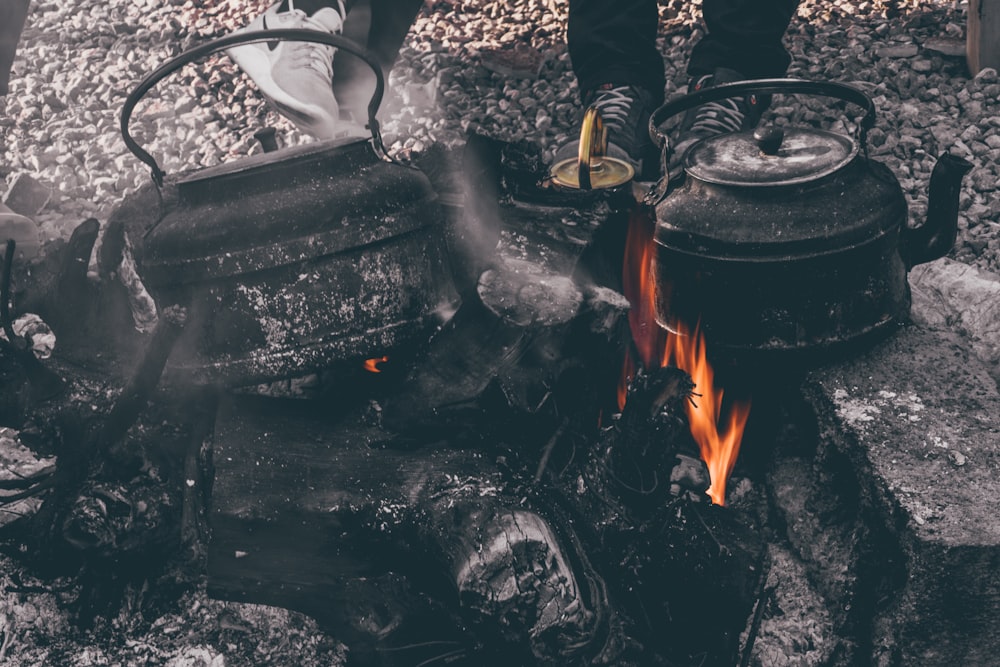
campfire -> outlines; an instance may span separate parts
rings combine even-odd
[[[769,498],[763,475],[726,494],[750,419],[750,400],[722,385],[699,309],[711,313],[713,329],[753,308],[728,295],[734,314],[698,297],[697,272],[666,264],[651,212],[622,191],[571,194],[544,188],[538,149],[474,136],[460,154],[440,148],[419,156],[414,169],[371,159],[364,140],[295,151],[288,163],[266,154],[239,172],[237,200],[265,184],[275,190],[277,206],[303,224],[263,226],[234,240],[230,207],[209,206],[218,172],[162,178],[116,210],[104,234],[96,285],[82,275],[97,237],[97,220],[83,223],[67,244],[14,271],[11,248],[5,260],[4,296],[52,325],[59,353],[45,365],[27,352],[31,342],[1,313],[8,341],[0,351],[14,365],[0,399],[23,439],[59,456],[56,469],[5,485],[18,500],[51,492],[31,520],[34,549],[69,552],[83,579],[78,611],[82,624],[117,613],[125,593],[171,559],[207,555],[208,591],[214,598],[270,604],[308,612],[323,621],[363,661],[389,653],[416,664],[459,659],[537,664],[660,664],[728,667],[749,661],[770,597]],[[345,158],[373,178],[344,200],[303,208],[299,194],[324,190],[309,179],[341,177]],[[135,277],[142,277],[160,307],[154,331],[138,333]],[[774,397],[755,395],[755,420],[777,414]],[[893,311],[873,324],[881,328],[898,315],[902,295],[886,288]],[[815,343],[815,331],[793,330],[780,344]],[[349,211],[344,221],[313,218],[310,210]],[[785,336],[790,317],[784,312],[766,322]],[[846,323],[861,329],[873,323],[868,311]],[[289,177],[294,193],[284,193],[274,172]],[[908,261],[933,252],[906,247]],[[687,250],[673,238],[669,250],[681,258]],[[207,214],[192,231],[191,210]],[[99,583],[111,571],[117,579],[113,589]]]
[[[178,546],[208,550],[209,592],[218,598],[262,602],[309,611],[357,651],[410,651],[415,637],[433,631],[456,655],[506,655],[541,664],[561,664],[566,660],[639,660],[658,655],[683,663],[728,664],[753,643],[740,638],[763,576],[761,541],[744,519],[719,507],[738,446],[738,433],[715,434],[719,397],[702,349],[693,366],[637,301],[634,308],[617,290],[626,262],[591,240],[605,234],[608,248],[622,247],[633,215],[631,199],[599,196],[581,206],[522,189],[537,181],[538,159],[522,147],[484,141],[460,154],[437,155],[465,167],[427,170],[490,179],[481,190],[517,194],[460,214],[505,220],[495,255],[476,259],[475,282],[454,285],[463,302],[438,331],[389,343],[376,333],[359,356],[365,340],[354,336],[346,355],[268,356],[291,339],[274,334],[244,357],[221,357],[218,346],[197,350],[190,345],[222,330],[204,315],[205,297],[166,290],[165,255],[148,246],[155,234],[141,236],[112,220],[102,259],[108,281],[73,307],[84,312],[74,336],[58,313],[69,306],[60,284],[34,299],[35,279],[17,274],[21,303],[34,303],[53,324],[66,361],[55,366],[75,392],[34,399],[21,421],[32,420],[44,434],[55,414],[79,409],[69,395],[105,391],[79,384],[80,350],[114,340],[113,372],[122,374],[123,391],[86,429],[88,463],[71,476],[62,473],[37,480],[60,490],[36,517],[57,522],[46,548],[69,549],[97,573],[109,557],[129,559],[120,577],[141,577],[151,550],[164,554],[175,529]],[[154,295],[179,298],[176,307],[162,310],[152,334],[135,333],[131,294],[117,277],[118,247],[155,257]],[[239,317],[274,320],[261,271]],[[173,475],[147,480],[144,474],[165,442],[184,453]],[[88,223],[66,252],[48,256],[57,273],[93,246]],[[90,621],[114,610],[114,595],[95,587],[80,613]],[[171,421],[146,422],[150,403],[185,418],[170,438],[159,432]],[[311,380],[281,378],[305,358],[320,373]],[[699,447],[712,466],[712,492],[701,471],[675,472],[698,461]],[[631,369],[623,403],[616,405],[616,384],[624,366]],[[232,274],[225,292],[244,298],[243,276]],[[287,296],[302,282],[275,275]],[[694,426],[704,410],[712,412],[712,430]],[[276,373],[255,386],[245,382],[263,369]],[[323,599],[345,600],[332,617]],[[726,460],[713,447],[732,441]],[[428,246],[437,248],[433,229],[426,228]],[[455,294],[446,284],[428,293]],[[204,382],[222,377],[235,387]],[[203,443],[211,442],[211,467]]]
[[[723,412],[724,389],[716,387],[714,373],[709,361],[704,338],[697,324],[690,326],[679,319],[660,325],[656,320],[657,289],[669,291],[669,285],[657,285],[654,258],[653,224],[648,211],[638,208],[629,223],[622,281],[625,295],[631,304],[628,319],[634,347],[626,357],[618,393],[619,408],[624,408],[628,385],[636,371],[635,354],[643,367],[674,366],[687,372],[695,384],[696,397],[687,404],[687,416],[702,457],[708,468],[711,482],[708,492],[715,504],[724,505],[726,483],[735,465],[750,408],[750,400],[727,403]]]

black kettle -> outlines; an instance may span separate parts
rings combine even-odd
[[[386,156],[375,115],[385,90],[382,72],[375,59],[348,39],[319,31],[290,29],[240,33],[207,42],[170,60],[145,77],[128,97],[121,113],[121,131],[127,147],[151,168],[153,183],[123,201],[110,217],[108,252],[101,252],[104,271],[116,272],[127,247],[134,256],[136,271],[160,308],[177,302],[190,307],[189,323],[166,369],[192,382],[240,385],[306,374],[336,361],[379,357],[428,335],[455,311],[460,299],[453,284],[444,229],[446,217],[431,184],[422,172]],[[129,133],[130,116],[137,103],[156,83],[188,63],[237,44],[265,40],[314,41],[353,53],[373,68],[377,84],[367,110],[370,137],[347,137],[270,151],[207,168],[167,175]]]
[[[888,331],[909,316],[910,298],[906,274],[911,267],[947,254],[956,239],[959,193],[963,177],[972,167],[967,161],[945,152],[938,160],[930,180],[928,219],[919,227],[909,228],[906,199],[897,179],[887,167],[869,157],[866,136],[875,121],[875,104],[863,91],[847,84],[785,79],[742,81],[704,89],[661,106],[650,117],[650,134],[660,147],[664,166],[670,158],[670,143],[662,128],[666,120],[704,103],[746,95],[807,94],[842,100],[860,108],[856,137],[809,127],[760,126],[757,130],[724,134],[700,140],[685,154],[683,183],[665,194],[665,180],[650,192],[646,201],[655,205],[655,267],[658,321],[669,329],[678,318],[690,326],[700,320],[708,345],[722,353],[819,349]]]

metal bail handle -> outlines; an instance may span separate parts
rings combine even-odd
[[[561,160],[552,166],[549,173],[553,182],[563,187],[584,190],[601,190],[619,187],[633,179],[634,173],[632,166],[624,160],[607,156],[607,133],[601,114],[595,106],[587,107],[582,120],[577,156]]]
[[[855,104],[863,109],[864,113],[859,123],[859,141],[863,150],[867,151],[866,139],[868,130],[875,124],[875,103],[864,91],[853,86],[835,82],[819,82],[788,78],[750,80],[712,86],[684,96],[661,106],[651,114],[648,128],[651,139],[660,148],[664,165],[668,160],[671,151],[667,134],[659,129],[667,119],[706,103],[736,97],[742,97],[749,93],[761,95],[782,94],[804,94],[834,98]]]
[[[607,136],[601,115],[596,107],[590,106],[585,112],[582,122],[581,133],[578,151],[577,163],[578,167],[578,184],[581,189],[589,190],[592,188],[591,181],[592,166],[594,157],[601,157],[606,154],[607,146]]]
[[[121,131],[125,145],[137,158],[151,167],[151,175],[157,186],[162,186],[165,174],[154,158],[137,143],[129,133],[129,125],[132,112],[142,97],[160,81],[184,66],[214,53],[222,51],[234,45],[265,41],[301,41],[319,43],[349,52],[365,62],[375,73],[375,88],[368,106],[368,128],[371,133],[373,147],[381,156],[386,153],[382,140],[376,114],[383,98],[385,86],[381,67],[372,55],[362,47],[342,36],[315,30],[301,29],[275,29],[263,31],[252,31],[228,35],[205,43],[189,50],[166,62],[144,77],[127,98],[121,112],[120,123]]]

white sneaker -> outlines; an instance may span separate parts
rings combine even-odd
[[[255,83],[263,94],[274,104],[278,111],[304,132],[320,139],[328,139],[344,134],[339,118],[339,105],[332,91],[332,63],[335,47],[313,42],[274,40],[235,46],[225,51]],[[278,12],[279,3],[272,6],[237,33],[275,29],[309,29],[339,34],[343,31],[344,7],[342,0],[338,0],[339,10],[329,7],[322,8],[310,17],[294,7],[293,0],[288,0],[289,11]]]

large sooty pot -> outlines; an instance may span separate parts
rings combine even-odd
[[[670,144],[661,128],[667,119],[704,103],[749,95],[808,94],[844,100],[862,108],[856,137],[810,128],[761,127],[754,131],[719,135],[701,140],[685,155],[683,184],[664,195],[655,189],[646,200],[656,202],[655,261],[658,321],[669,329],[677,319],[691,327],[699,320],[710,349],[726,354],[815,349],[867,338],[907,319],[911,302],[906,275],[910,267],[942,256],[952,247],[957,233],[958,196],[962,179],[972,165],[947,153],[940,157],[931,176],[927,219],[921,227],[907,227],[907,205],[899,183],[889,168],[867,157],[866,134],[875,122],[875,104],[865,93],[848,85],[784,79],[739,82],[705,89],[666,104],[652,114],[649,131],[663,151],[664,165],[670,156]]]
[[[131,94],[122,110],[122,132],[129,149],[153,168],[154,185],[123,202],[113,219],[121,220],[134,254],[137,272],[160,308],[177,303],[189,306],[189,321],[166,369],[191,381],[240,385],[305,374],[335,361],[383,355],[425,337],[457,308],[459,299],[452,281],[445,238],[445,216],[424,173],[386,158],[375,117],[384,90],[378,63],[356,45],[338,36],[310,30],[276,30],[232,35],[206,43],[171,60],[147,76]],[[322,43],[357,54],[376,71],[376,89],[368,109],[370,137],[336,139],[268,152],[170,177],[128,134],[129,117],[139,100],[155,83],[191,61],[242,42],[287,39]]]

